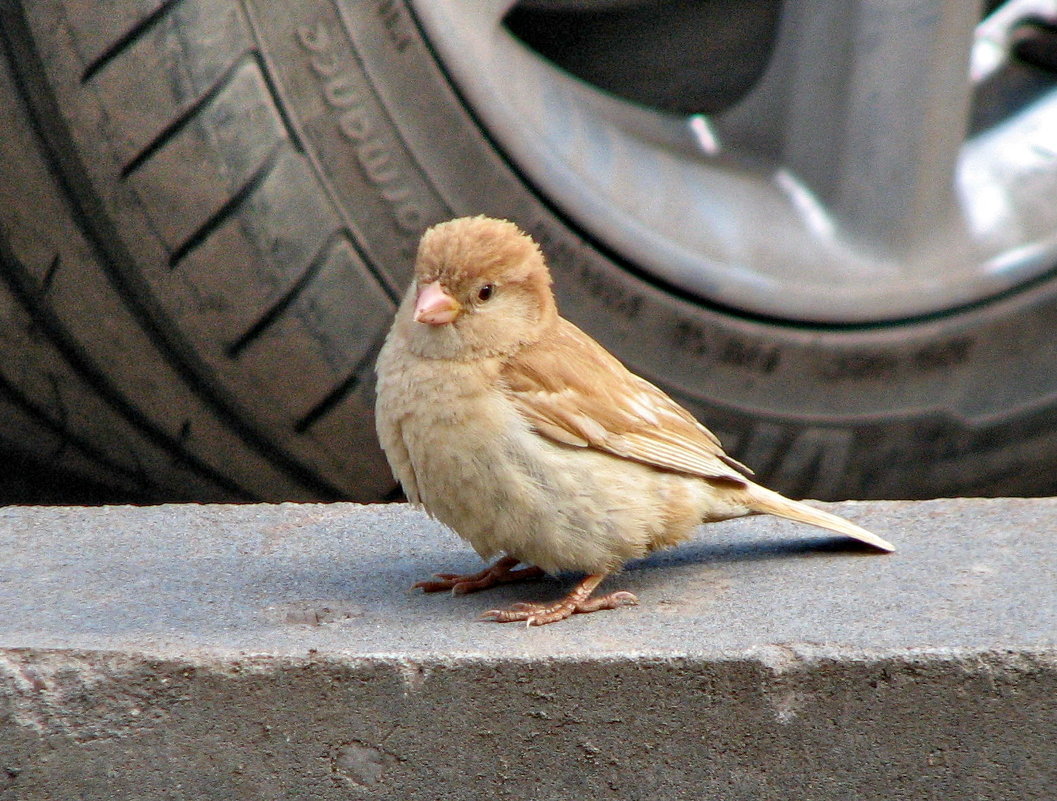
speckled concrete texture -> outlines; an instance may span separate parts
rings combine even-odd
[[[476,571],[481,562],[456,536],[407,506],[289,505],[0,509],[0,799],[538,798],[709,799],[1051,799],[1057,762],[1057,498],[848,503],[827,506],[895,542],[898,552],[882,556],[816,529],[764,517],[703,527],[694,542],[631,565],[603,587],[634,591],[642,604],[537,629],[476,622],[479,612],[514,601],[557,597],[571,576],[512,586],[464,597],[412,593],[407,587],[435,571]]]

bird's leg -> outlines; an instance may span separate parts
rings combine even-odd
[[[538,567],[532,566],[516,570],[511,569],[520,563],[518,559],[511,556],[505,556],[492,565],[474,574],[461,575],[445,573],[435,574],[436,580],[419,581],[413,585],[412,589],[419,588],[428,593],[450,590],[454,594],[458,595],[482,590],[495,586],[544,576],[544,571]]]
[[[544,625],[562,620],[576,613],[585,613],[637,604],[639,600],[631,592],[619,591],[602,596],[591,598],[591,594],[604,578],[605,574],[592,574],[583,579],[564,599],[551,604],[521,602],[514,604],[510,608],[489,610],[481,615],[482,620],[501,622],[525,621],[530,626]]]

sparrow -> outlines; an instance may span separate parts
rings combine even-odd
[[[413,586],[428,592],[451,590],[455,595],[565,570],[586,574],[565,597],[550,603],[521,603],[482,614],[484,620],[544,625],[582,613],[637,604],[637,597],[626,591],[592,595],[601,582],[631,560],[687,540],[699,524],[756,514],[771,514],[836,531],[883,551],[895,550],[888,542],[845,519],[785,497],[750,480],[752,471],[725,453],[717,437],[658,387],[633,373],[591,337],[558,314],[549,270],[537,243],[510,221],[478,216],[450,220],[430,227],[420,239],[412,282],[400,304],[377,361],[376,430],[389,463],[410,501],[463,537],[483,559],[502,558],[476,574],[442,574]]]

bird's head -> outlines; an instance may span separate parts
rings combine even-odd
[[[537,243],[509,221],[478,216],[451,220],[431,227],[423,235],[416,260],[414,281],[405,302],[410,308],[413,337],[425,355],[465,358],[506,354],[537,340],[557,316],[551,285],[551,277]]]

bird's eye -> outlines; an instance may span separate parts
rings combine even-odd
[[[494,290],[494,285],[490,284],[486,284],[481,286],[477,294],[478,300],[482,302],[488,301],[492,297]]]

